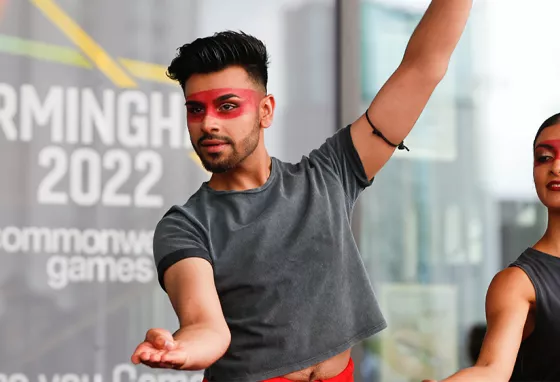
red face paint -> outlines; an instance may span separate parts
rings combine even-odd
[[[187,108],[187,123],[200,123],[208,116],[214,118],[226,120],[236,118],[247,113],[255,109],[258,104],[263,97],[262,93],[252,89],[238,88],[219,88],[195,93],[188,96],[185,104]]]
[[[536,167],[560,159],[560,140],[549,140],[541,142],[535,147],[534,154],[534,166]]]

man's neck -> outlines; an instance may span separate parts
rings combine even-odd
[[[265,150],[256,150],[235,168],[224,173],[213,174],[208,184],[209,187],[218,191],[243,191],[258,188],[264,185],[270,177],[272,165],[271,158]]]

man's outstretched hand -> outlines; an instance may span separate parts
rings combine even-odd
[[[135,364],[142,363],[153,368],[182,369],[188,367],[188,355],[186,350],[180,341],[176,341],[170,332],[164,329],[150,329],[146,335],[145,341],[138,345],[130,360]]]

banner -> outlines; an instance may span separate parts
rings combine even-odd
[[[200,372],[153,371],[146,367],[131,365],[129,357],[147,329],[155,326],[176,328],[177,324],[166,295],[159,288],[152,255],[153,231],[158,220],[171,205],[184,203],[208,176],[192,149],[186,128],[183,96],[178,85],[167,79],[165,72],[176,48],[195,36],[188,35],[189,1],[166,2],[166,8],[157,9],[148,1],[88,1],[18,0],[0,2],[0,204],[0,339],[0,382],[189,382],[202,380]],[[166,27],[164,19],[182,17],[181,28]]]
[[[183,204],[209,177],[192,149],[186,127],[183,95],[179,86],[164,75],[178,47],[194,39],[223,30],[242,30],[264,40],[271,57],[269,89],[277,98],[274,126],[265,132],[269,153],[283,160],[298,161],[335,131],[334,1],[282,1],[164,0],[0,0],[0,339],[0,382],[198,382],[203,373],[156,370],[131,364],[130,356],[149,328],[160,327],[175,331],[179,324],[167,297],[158,285],[152,252],[152,235],[157,222],[172,204]]]

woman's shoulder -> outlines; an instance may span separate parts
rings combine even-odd
[[[531,302],[535,301],[536,296],[534,286],[529,274],[521,267],[514,264],[502,270],[495,275],[490,284],[488,291],[488,299],[505,300],[517,300],[519,299]]]

